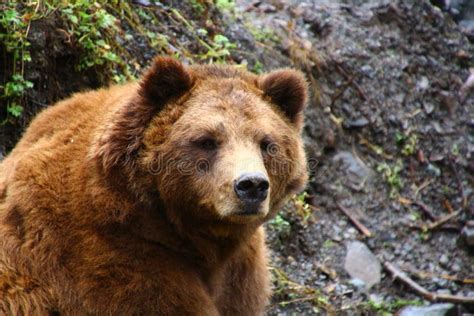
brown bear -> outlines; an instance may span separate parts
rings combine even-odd
[[[45,110],[35,118],[18,144],[0,165],[0,314],[19,315],[253,315],[262,314],[270,296],[269,278],[262,224],[273,216],[290,195],[302,189],[307,179],[306,162],[300,135],[303,123],[303,111],[307,98],[307,85],[303,75],[296,70],[282,69],[260,76],[229,66],[186,66],[171,58],[158,57],[140,81],[106,89],[78,94]]]

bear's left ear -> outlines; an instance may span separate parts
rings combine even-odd
[[[148,125],[155,115],[161,111],[166,105],[182,96],[191,89],[194,83],[192,75],[186,67],[175,59],[167,57],[157,57],[150,68],[141,80],[138,88],[137,95],[133,95],[130,100],[122,105],[117,111],[109,116],[94,141],[91,156],[97,159],[105,173],[110,173],[113,169],[123,171],[132,170],[137,158],[138,151],[142,145],[142,139]]]
[[[171,98],[180,96],[191,89],[193,85],[193,80],[189,71],[185,69],[185,66],[175,59],[168,57],[156,57],[152,65],[141,80],[139,92],[142,97],[151,105],[156,106],[155,110],[160,110]]]
[[[303,111],[306,105],[308,92],[308,84],[302,72],[291,69],[282,69],[271,72],[263,77],[260,82],[260,87],[263,91],[265,95],[269,97],[273,103],[277,105],[290,120],[293,123],[299,128],[301,128],[303,123]]]

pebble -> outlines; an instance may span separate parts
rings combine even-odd
[[[439,261],[441,264],[446,265],[449,261],[449,259],[447,255],[443,254],[440,258]]]
[[[417,88],[420,90],[426,90],[429,86],[429,81],[427,77],[424,76],[420,78],[420,79],[417,83]]]
[[[344,265],[344,268],[349,275],[354,279],[359,279],[365,283],[367,290],[381,281],[381,264],[375,256],[364,243],[358,241],[354,241],[347,244],[347,252]]]
[[[333,157],[332,161],[339,166],[340,169],[346,174],[347,178],[352,184],[357,185],[371,179],[374,173],[360,158],[354,156],[351,152],[347,151],[340,151]]]
[[[361,290],[366,288],[366,284],[363,280],[356,278],[354,278],[350,280],[350,284],[352,284],[357,290]]]
[[[432,164],[428,164],[426,168],[427,172],[433,176],[438,177],[441,175],[441,170],[439,168]]]
[[[443,316],[447,315],[450,311],[454,309],[454,305],[449,303],[445,304],[435,304],[427,306],[420,306],[422,307],[414,306],[408,306],[404,308],[399,314],[401,316]]]
[[[460,264],[456,263],[454,263],[451,267],[451,271],[456,272],[456,273],[461,271],[462,270]]]
[[[469,247],[474,247],[474,225],[466,225],[463,229],[461,234],[466,243]]]
[[[437,294],[442,295],[450,295],[452,294],[450,290],[448,289],[440,289],[436,291]]]
[[[423,107],[425,111],[427,114],[431,114],[434,110],[434,105],[432,103],[428,102],[423,102]]]
[[[347,128],[359,128],[367,126],[369,123],[369,121],[365,118],[358,118],[360,119],[352,120],[348,121],[344,123],[344,126]]]

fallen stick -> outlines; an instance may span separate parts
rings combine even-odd
[[[341,204],[338,202],[336,202],[337,207],[345,214],[361,233],[367,237],[372,237],[372,234],[369,229],[364,226],[350,211]]]
[[[430,220],[436,221],[437,219],[436,215],[434,215],[434,214],[430,207],[427,206],[427,205],[420,201],[414,201],[411,203],[419,207],[420,207],[421,210],[428,216]]]
[[[470,297],[454,295],[446,294],[438,294],[430,292],[413,280],[405,273],[394,266],[394,265],[387,261],[383,263],[384,268],[392,275],[393,279],[397,279],[405,284],[419,295],[428,300],[432,302],[448,302],[458,304],[474,304],[474,297]]]
[[[466,284],[474,284],[474,279],[464,278],[460,278],[456,275],[447,275],[443,274],[439,275],[429,272],[424,271],[420,271],[412,270],[414,271],[410,271],[410,273],[415,275],[419,278],[423,279],[436,278],[434,277],[439,278],[451,281],[453,281]]]
[[[354,78],[350,76],[348,72],[338,63],[336,63],[336,69],[345,77],[348,82],[354,86],[360,98],[364,100],[365,101],[369,100],[368,99],[365,93],[358,83],[356,82],[355,82]]]
[[[464,209],[461,209],[457,211],[449,214],[448,215],[441,218],[435,222],[431,223],[432,224],[427,225],[427,229],[431,230],[435,229],[444,224],[453,218],[458,216],[463,210]]]

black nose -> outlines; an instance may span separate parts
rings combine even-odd
[[[266,176],[261,173],[245,173],[236,180],[234,184],[234,189],[236,193],[240,200],[244,202],[251,203],[262,202],[266,198],[268,193],[269,183]]]

